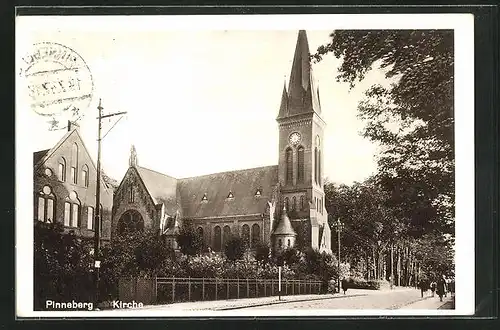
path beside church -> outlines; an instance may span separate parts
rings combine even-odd
[[[278,309],[400,309],[437,309],[446,303],[448,300],[441,302],[437,299],[427,297],[421,298],[420,291],[413,288],[395,288],[392,290],[384,290],[378,291],[370,290],[352,289],[348,290],[346,295],[340,294],[284,296],[279,301],[278,297],[270,297],[226,300],[190,302],[164,305],[147,306],[142,309],[150,310],[161,310],[170,311],[174,310],[187,311],[214,311]]]

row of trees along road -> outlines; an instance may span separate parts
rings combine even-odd
[[[403,285],[415,284],[415,275],[434,276],[442,274],[453,275],[454,271],[454,152],[454,108],[453,101],[454,79],[454,56],[453,31],[441,30],[403,30],[339,30],[333,32],[329,43],[319,47],[316,53],[311,56],[313,62],[321,61],[324,56],[331,53],[341,61],[336,77],[338,82],[349,84],[352,89],[373,69],[383,70],[385,77],[394,82],[387,87],[377,83],[366,90],[364,98],[358,104],[357,116],[364,122],[362,136],[377,144],[381,151],[377,159],[377,172],[365,181],[348,186],[325,183],[326,207],[331,216],[330,225],[339,217],[346,225],[342,241],[342,253],[361,276],[389,279],[390,271],[391,246],[395,283]],[[336,247],[336,235],[332,235],[334,240],[331,245]]]

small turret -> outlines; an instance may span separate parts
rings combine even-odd
[[[284,205],[280,221],[277,226],[273,233],[274,243],[274,247],[275,251],[279,251],[285,249],[293,247],[295,243],[295,239],[297,235],[291,224],[289,217],[288,217],[286,208]]]
[[[137,155],[136,150],[134,145],[132,145],[131,148],[129,160],[129,167],[136,167],[138,166]]]

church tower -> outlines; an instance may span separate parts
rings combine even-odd
[[[323,172],[323,147],[324,141],[323,134],[326,123],[322,118],[319,96],[319,90],[315,85],[310,59],[309,46],[305,30],[299,30],[288,88],[284,86],[281,99],[281,103],[277,120],[279,127],[279,182],[281,186],[281,196],[280,201],[286,210],[295,229],[298,233],[303,232],[306,237],[299,245],[303,244],[319,249],[325,227],[328,226],[326,211],[324,207]],[[330,232],[329,228],[325,231]]]

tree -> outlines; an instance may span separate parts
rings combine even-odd
[[[93,260],[90,251],[92,244],[89,240],[77,237],[73,231],[65,233],[63,225],[59,222],[49,223],[44,223],[36,221],[34,225],[34,269],[35,309],[43,309],[45,304],[45,300],[50,299],[58,301],[63,301],[69,299],[75,299],[83,301],[91,299],[93,291],[92,268],[91,268]]]
[[[101,170],[101,175],[104,182],[107,186],[108,186],[115,192],[119,185],[121,183],[116,180],[107,175],[104,171]]]
[[[429,231],[453,234],[454,208],[454,123],[453,114],[454,60],[453,31],[445,30],[339,30],[331,34],[331,42],[319,48],[313,58],[319,62],[325,54],[332,52],[335,57],[343,59],[338,71],[337,80],[349,83],[352,89],[373,68],[384,69],[386,78],[394,81],[390,86],[374,85],[366,93],[366,98],[358,105],[358,116],[366,122],[363,136],[379,144],[383,150],[378,160],[378,180],[383,188],[389,192],[393,215],[405,221],[411,234],[417,237]]]
[[[238,236],[232,236],[226,243],[224,247],[224,251],[227,258],[229,260],[233,261],[242,259],[244,255],[246,250],[246,246],[244,241]]]
[[[203,238],[190,227],[183,227],[180,231],[176,239],[179,246],[181,252],[186,255],[193,256],[199,254],[203,251],[204,247],[204,243]]]
[[[262,262],[267,263],[269,262],[270,247],[266,244],[261,242],[258,242],[255,247],[255,259]]]

